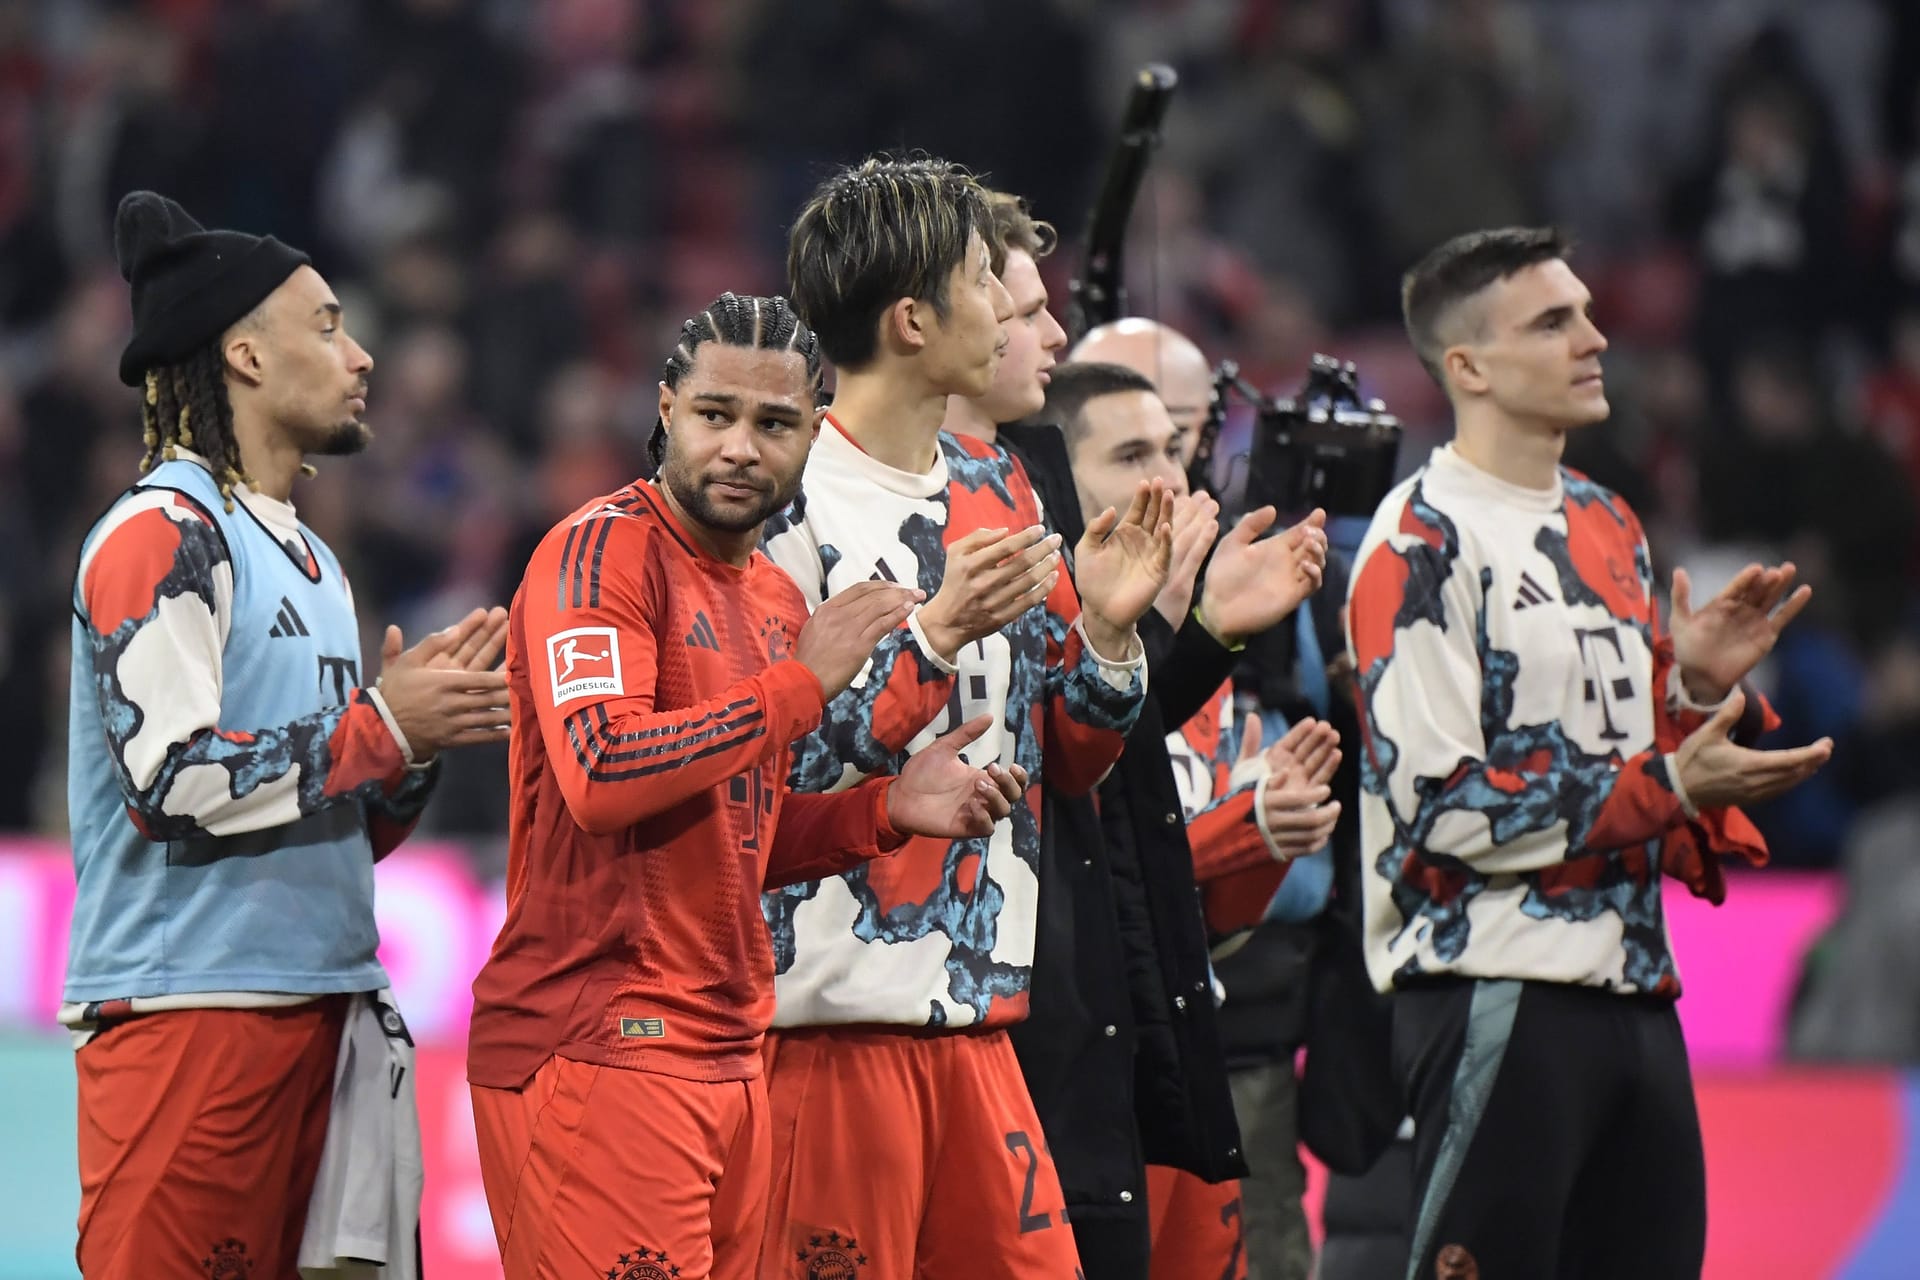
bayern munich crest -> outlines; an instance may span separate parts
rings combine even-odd
[[[245,1243],[235,1238],[229,1238],[211,1245],[208,1256],[202,1259],[201,1266],[211,1280],[248,1280],[253,1267],[253,1259],[249,1257]]]
[[[641,1247],[619,1255],[614,1265],[605,1272],[605,1280],[677,1280],[682,1270],[671,1263],[666,1251]]]
[[[834,1232],[809,1236],[806,1247],[796,1251],[806,1280],[855,1280],[868,1261],[854,1237]]]

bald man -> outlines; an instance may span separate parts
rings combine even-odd
[[[1184,335],[1160,322],[1142,317],[1127,317],[1093,328],[1073,347],[1069,361],[1117,364],[1135,370],[1153,382],[1180,434],[1177,438],[1183,464],[1190,466],[1212,398],[1212,369],[1200,348]]]

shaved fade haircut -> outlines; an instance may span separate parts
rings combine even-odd
[[[1096,362],[1070,362],[1057,366],[1052,372],[1040,420],[1054,423],[1063,434],[1070,451],[1076,451],[1086,432],[1085,409],[1092,401],[1116,394],[1139,392],[1159,396],[1154,384],[1142,374],[1126,366]]]
[[[1492,285],[1540,262],[1569,258],[1573,244],[1556,228],[1511,227],[1471,232],[1452,238],[1430,252],[1402,278],[1402,316],[1409,338],[1423,366],[1444,391],[1446,385],[1440,358],[1451,343],[1442,331],[1449,328],[1463,306]]]

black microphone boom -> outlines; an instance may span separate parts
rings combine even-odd
[[[1070,283],[1069,338],[1077,342],[1089,329],[1127,314],[1122,268],[1126,228],[1154,146],[1159,143],[1162,123],[1178,83],[1176,72],[1166,64],[1150,63],[1137,73],[1123,114],[1121,131],[1087,224],[1084,271]]]

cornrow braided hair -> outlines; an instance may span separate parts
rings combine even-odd
[[[668,387],[677,390],[683,377],[691,370],[697,350],[709,340],[751,349],[796,351],[804,358],[809,388],[818,394],[822,376],[822,359],[818,341],[785,297],[740,296],[728,291],[682,325],[678,344],[665,362],[662,379]],[[664,456],[666,425],[658,420],[648,443],[649,458],[656,472]]]
[[[225,359],[221,343],[216,339],[176,364],[147,370],[142,408],[146,451],[140,469],[143,474],[162,461],[175,461],[178,448],[190,448],[209,460],[229,514],[234,510],[233,488],[239,484],[252,484],[252,478],[246,474],[234,432],[232,409],[225,382]]]

